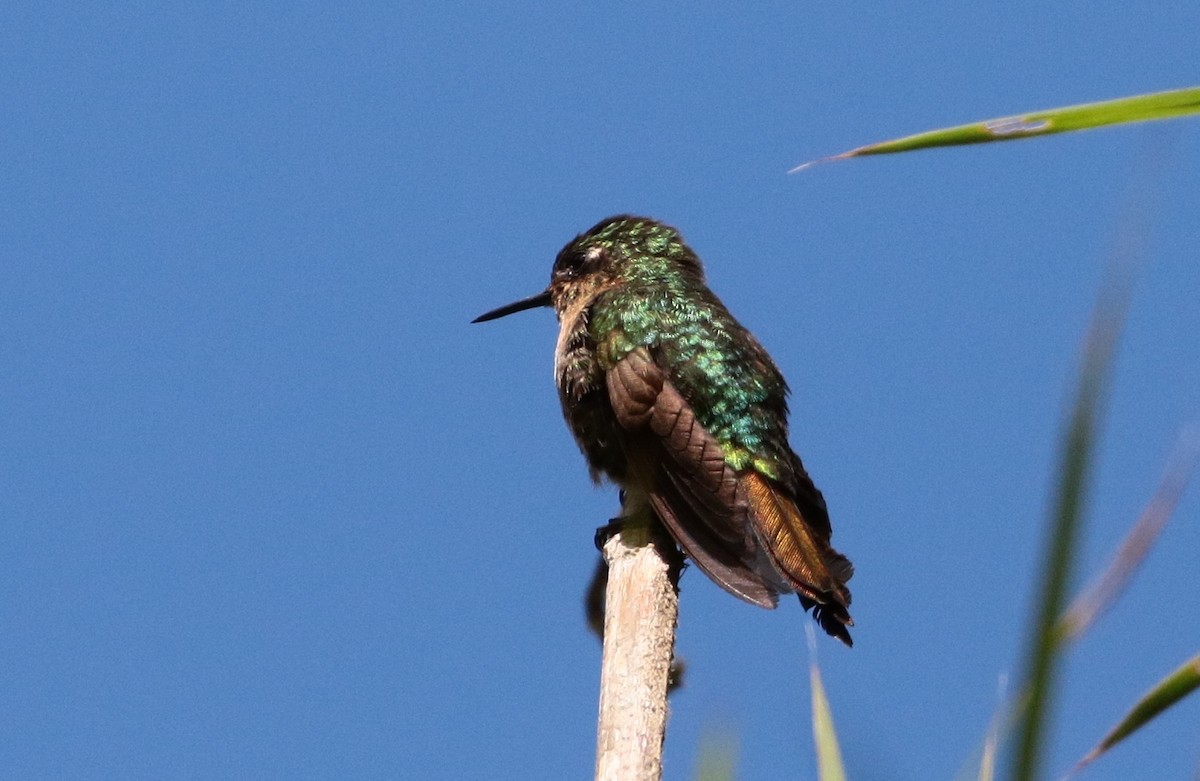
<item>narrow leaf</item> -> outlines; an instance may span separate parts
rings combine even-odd
[[[1115,350],[1131,291],[1130,258],[1124,256],[1113,270],[1127,273],[1112,276],[1102,289],[1086,342],[1076,398],[1062,439],[1059,472],[1041,575],[1026,655],[1024,682],[1021,689],[1027,696],[1026,707],[1017,726],[1012,777],[1019,781],[1031,781],[1039,777],[1043,740],[1046,735],[1062,643],[1058,619],[1062,611],[1076,556],[1098,421],[1101,415]]]
[[[818,763],[818,781],[846,781],[846,776],[831,712],[820,674],[815,655],[815,637],[810,625],[807,629],[810,648],[810,684],[812,703],[812,717],[814,740]]]
[[[1158,683],[1153,689],[1137,702],[1129,712],[1095,748],[1077,764],[1076,771],[1095,759],[1189,694],[1200,687],[1200,655],[1197,655]]]
[[[996,756],[998,745],[998,730],[994,724],[986,736],[983,749],[978,776],[978,781],[994,781]]]
[[[731,730],[709,733],[701,740],[699,760],[697,766],[696,781],[734,781],[738,744],[736,734]]]
[[[1002,674],[999,679],[998,696],[999,701],[993,713],[982,739],[969,758],[954,776],[954,781],[967,781],[971,779],[978,781],[993,781],[996,777],[996,766],[1001,747],[1005,744],[1024,711],[1024,696],[1020,693],[1006,693],[1008,681],[1007,674]]]
[[[1014,719],[1013,707],[1006,693],[1008,685],[1008,675],[1003,673],[999,678],[997,690],[998,704],[989,724],[984,740],[977,777],[977,781],[994,781],[996,760],[1002,739],[1011,729],[1011,725]]]
[[[1002,141],[1089,129],[1110,125],[1160,120],[1200,114],[1200,86],[1044,110],[934,130],[868,145],[805,163],[790,170],[794,173],[819,163],[838,161],[855,157],[911,151],[928,148]]]
[[[1173,513],[1196,467],[1197,459],[1200,455],[1200,434],[1189,432],[1181,437],[1169,461],[1157,490],[1122,543],[1106,571],[1086,590],[1078,596],[1060,620],[1059,630],[1063,640],[1074,640],[1084,633],[1101,613],[1115,601],[1145,557]]]
[[[822,781],[845,781],[846,777],[830,708],[816,664],[811,667],[811,679],[813,714],[813,726],[819,769],[818,778]]]

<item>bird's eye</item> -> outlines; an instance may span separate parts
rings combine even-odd
[[[577,250],[566,253],[559,258],[555,270],[556,275],[568,277],[575,277],[585,272],[599,255],[598,251],[594,249],[587,250]]]

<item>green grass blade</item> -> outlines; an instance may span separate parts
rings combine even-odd
[[[810,669],[813,715],[813,727],[818,763],[818,777],[820,781],[846,781],[846,776],[830,708],[816,663]]]
[[[993,724],[986,737],[980,762],[979,772],[977,777],[978,781],[994,781],[995,775],[995,764],[999,738],[997,726]]]
[[[1077,764],[1076,771],[1095,759],[1189,694],[1200,687],[1200,655],[1197,655],[1159,682],[1155,687],[1136,703],[1132,709],[1094,749]]]
[[[806,627],[810,648],[810,684],[812,704],[812,717],[814,740],[818,763],[818,781],[846,781],[846,776],[829,703],[823,685],[815,655],[815,636],[810,625]]]
[[[738,746],[737,735],[731,730],[719,732],[709,733],[702,739],[695,777],[697,781],[734,781]]]
[[[1012,777],[1018,781],[1031,781],[1039,777],[1043,739],[1047,731],[1048,717],[1055,688],[1057,665],[1063,638],[1059,630],[1059,617],[1062,612],[1077,550],[1097,423],[1100,418],[1118,336],[1123,324],[1131,289],[1130,273],[1112,276],[1102,289],[1087,339],[1076,397],[1062,443],[1058,478],[1040,583],[1035,595],[1036,603],[1026,656],[1022,690],[1028,698],[1016,730],[1016,741],[1012,759]],[[1121,266],[1113,270],[1128,272],[1128,268]]]
[[[1096,128],[1109,125],[1160,120],[1200,114],[1200,86],[1044,110],[939,129],[859,147],[845,152],[805,163],[788,172],[794,173],[816,164],[863,156],[903,152],[929,148],[1012,140]]]

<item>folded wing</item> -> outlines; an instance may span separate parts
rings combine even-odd
[[[850,644],[849,592],[845,584],[853,572],[849,561],[830,547],[829,522],[819,495],[800,466],[792,491],[752,469],[736,470],[727,463],[721,443],[708,431],[644,346],[629,353],[606,374],[609,400],[624,434],[623,442],[633,482],[645,492],[653,509],[683,550],[709,577],[735,596],[769,609],[776,606],[779,593],[796,592],[806,610],[811,608],[822,629]],[[800,509],[805,505],[811,520]]]

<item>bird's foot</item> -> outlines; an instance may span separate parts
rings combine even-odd
[[[610,539],[624,530],[627,519],[623,516],[611,519],[608,523],[596,529],[594,537],[594,543],[597,550],[603,553],[604,547]]]

